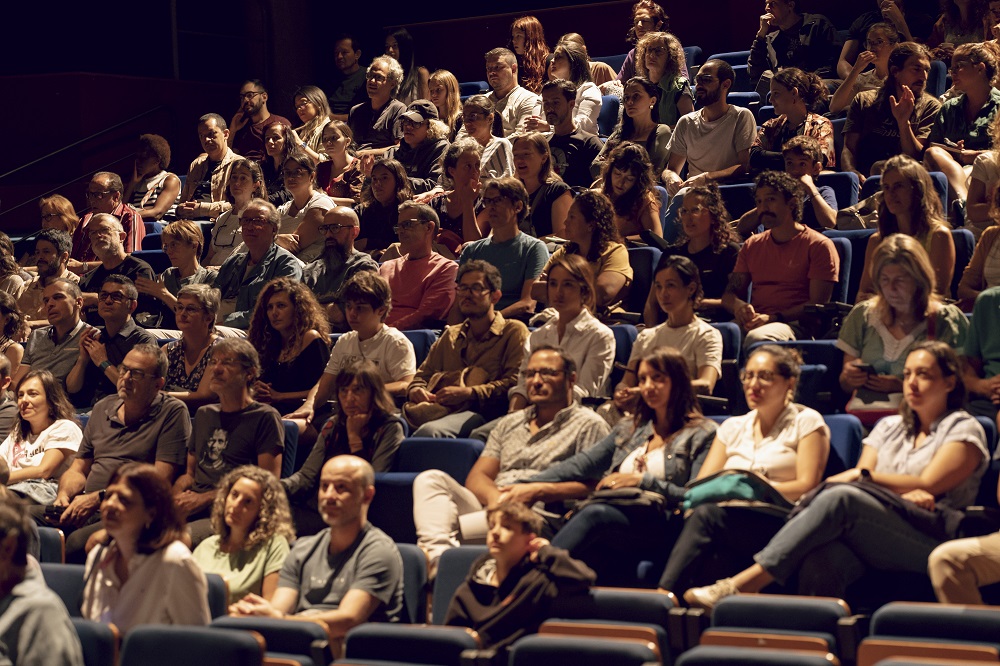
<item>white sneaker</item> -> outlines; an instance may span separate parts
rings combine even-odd
[[[722,579],[711,585],[698,588],[691,588],[684,593],[684,599],[690,607],[702,608],[706,610],[711,610],[722,598],[738,594],[739,592],[732,578]]]

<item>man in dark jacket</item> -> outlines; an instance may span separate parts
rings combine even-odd
[[[814,72],[822,78],[833,78],[837,53],[836,30],[828,18],[820,14],[804,14],[798,12],[798,0],[765,0],[765,12],[760,18],[760,27],[751,46],[748,63],[750,79],[756,81],[767,72],[774,72],[783,67],[796,67],[808,72]]]
[[[447,139],[449,131],[447,125],[440,121],[436,107],[429,100],[419,99],[411,103],[397,121],[401,125],[402,139],[399,145],[389,150],[388,157],[398,160],[404,167],[414,195],[429,191],[434,188],[442,174],[441,158],[449,145]]]

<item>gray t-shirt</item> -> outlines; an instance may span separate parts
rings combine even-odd
[[[194,492],[208,492],[213,490],[227,472],[241,465],[257,464],[259,455],[267,453],[281,454],[284,444],[284,427],[279,414],[273,407],[252,401],[245,409],[237,412],[222,412],[219,404],[207,405],[199,408],[195,416],[193,433],[188,448],[190,453],[195,456],[196,464],[193,488]]]
[[[22,365],[29,366],[34,370],[48,370],[63,383],[79,357],[79,336],[87,324],[81,320],[69,334],[60,342],[54,341],[55,329],[51,325],[38,328],[31,333],[25,345],[25,350],[22,360]]]
[[[296,612],[336,610],[349,590],[356,589],[366,592],[376,598],[380,603],[368,620],[378,622],[399,622],[402,618],[403,604],[402,559],[394,542],[378,528],[367,522],[353,544],[344,551],[335,555],[330,554],[330,529],[326,529],[315,535],[298,539],[287,558],[279,575],[278,587],[296,589],[299,594]]]
[[[143,462],[151,464],[161,461],[180,466],[185,465],[187,444],[191,436],[191,420],[186,405],[179,399],[160,393],[154,399],[148,414],[137,423],[128,426],[120,420],[117,413],[123,402],[116,394],[96,402],[86,427],[77,457],[92,462],[84,492],[92,492],[106,488],[111,475],[121,465],[128,462]]]
[[[9,595],[0,600],[0,666],[12,664],[30,664],[34,666],[84,666],[81,644],[64,605],[58,596],[46,586],[37,564],[28,564],[25,578],[13,588]]]

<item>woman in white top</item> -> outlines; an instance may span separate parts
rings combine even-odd
[[[598,134],[597,122],[602,106],[602,97],[600,89],[592,82],[589,58],[585,49],[574,42],[563,42],[556,46],[549,64],[548,80],[561,79],[573,82],[577,89],[576,98],[573,113],[573,120],[579,130],[592,134]],[[528,120],[525,130],[545,132],[551,130],[544,118],[535,116]]]
[[[239,157],[232,164],[225,195],[233,206],[217,218],[213,226],[208,250],[205,259],[205,265],[215,267],[219,266],[242,245],[240,218],[244,209],[255,198],[267,200],[268,196],[261,167],[256,161]]]
[[[291,252],[304,262],[309,262],[319,257],[325,246],[325,239],[318,229],[327,211],[335,206],[331,198],[315,188],[317,163],[304,151],[297,150],[290,153],[282,167],[285,186],[293,196],[292,200],[281,205],[278,210],[281,216],[276,244]]]
[[[597,320],[592,313],[596,300],[596,292],[592,269],[583,256],[563,254],[550,262],[547,283],[547,300],[556,314],[553,318],[530,334],[516,385],[510,390],[510,412],[528,406],[525,371],[530,355],[535,349],[548,345],[561,349],[575,361],[577,368],[577,378],[573,388],[576,399],[588,397],[607,397],[608,383],[615,355],[615,342],[612,330]]]
[[[100,509],[104,530],[103,541],[88,554],[81,612],[84,618],[105,623],[112,623],[124,634],[141,624],[157,624],[205,626],[210,622],[205,575],[181,539],[184,534],[184,524],[175,510],[170,485],[153,465],[133,462],[124,464],[112,473]]]
[[[59,477],[68,467],[82,440],[83,433],[76,419],[74,408],[68,400],[61,385],[48,370],[31,370],[21,380],[16,388],[18,417],[12,430],[0,446],[0,455],[10,471],[7,488],[29,503],[49,505],[55,500]]]
[[[820,482],[829,455],[830,431],[820,414],[793,401],[802,361],[794,349],[771,345],[756,348],[749,358],[741,377],[750,413],[728,419],[721,425],[697,478],[702,479],[725,469],[752,471],[765,479],[789,502],[794,502]],[[747,563],[751,555],[765,545],[784,523],[785,516],[746,507],[722,506],[712,503],[698,505],[690,514],[672,551],[659,584],[662,590],[687,589],[734,573]]]
[[[904,373],[904,401],[899,414],[882,419],[866,440],[856,467],[829,478],[838,485],[824,488],[763,547],[753,557],[756,564],[709,587],[689,589],[684,597],[690,604],[710,609],[722,597],[743,592],[757,592],[773,582],[783,583],[798,573],[798,593],[843,598],[848,586],[862,577],[867,570],[924,574],[934,548],[939,545],[948,529],[917,519],[911,522],[911,509],[937,510],[962,509],[974,501],[988,460],[984,431],[975,418],[961,409],[967,393],[960,375],[961,363],[950,346],[940,341],[924,341],[907,356]]]
[[[506,138],[494,136],[492,132],[495,118],[495,106],[486,95],[473,95],[463,103],[463,127],[468,136],[476,140],[483,148],[480,165],[480,173],[482,178],[497,178],[514,175],[512,145]]]

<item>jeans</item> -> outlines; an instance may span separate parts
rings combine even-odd
[[[805,594],[821,594],[827,596],[843,596],[847,586],[859,579],[868,568],[888,571],[922,573],[926,571],[931,551],[940,543],[938,539],[923,534],[896,513],[862,490],[847,485],[828,488],[817,496],[810,506],[785,524],[768,544],[753,558],[781,584],[799,571],[799,592]]]
[[[413,432],[411,436],[416,437],[449,438],[462,438],[469,437],[472,431],[485,423],[485,419],[478,413],[471,411],[463,411],[451,414],[436,420],[430,421],[422,425]]]

